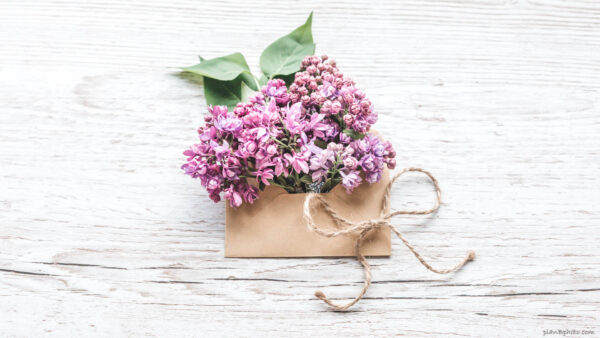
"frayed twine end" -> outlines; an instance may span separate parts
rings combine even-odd
[[[476,257],[476,255],[474,251],[469,251],[467,260],[469,261],[473,261]]]

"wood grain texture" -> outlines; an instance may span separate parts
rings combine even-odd
[[[403,1],[359,2],[306,0],[301,2],[235,1],[0,1],[0,336],[393,336],[542,336],[544,329],[590,329],[600,336],[600,136],[600,3],[596,1]],[[371,259],[375,280],[366,297],[349,313],[331,313],[312,294],[318,288],[339,299],[346,299],[360,290],[363,272],[353,259],[223,259],[224,205],[211,203],[199,184],[180,173],[181,151],[195,140],[195,131],[206,108],[200,84],[177,74],[175,67],[194,63],[198,54],[208,58],[241,50],[255,70],[263,47],[300,23],[313,8],[317,52],[329,54],[367,92],[381,115],[376,128],[394,142],[400,166],[420,166],[433,172],[441,183],[444,203],[439,213],[429,218],[407,217],[396,222],[405,235],[437,266],[451,265],[469,249],[477,251],[477,260],[455,275],[437,276],[425,270],[399,241],[394,241],[392,259]],[[419,207],[430,203],[431,187],[420,176],[411,176],[393,191],[394,208]]]

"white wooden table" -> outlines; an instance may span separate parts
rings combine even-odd
[[[545,329],[591,330],[600,337],[600,3],[593,1],[522,1],[357,2],[308,0],[300,2],[187,1],[52,1],[1,1],[0,14],[0,336],[304,336],[542,336]],[[224,205],[211,203],[199,183],[181,174],[182,152],[192,142],[206,108],[201,85],[178,75],[175,67],[196,63],[196,56],[212,57],[242,51],[255,70],[263,47],[303,22],[312,8],[315,12],[313,27],[318,53],[327,53],[362,86],[381,114],[377,126],[397,147],[399,166],[420,166],[434,172],[442,185],[444,205],[433,218],[404,217],[395,223],[435,266],[453,265],[470,248],[478,252],[477,260],[455,275],[441,276],[426,271],[397,239],[390,259],[372,259],[374,282],[366,297],[348,313],[330,312],[312,293],[318,288],[341,302],[358,293],[363,273],[355,259],[224,259]],[[394,190],[393,207],[425,207],[431,202],[431,186],[415,174]]]

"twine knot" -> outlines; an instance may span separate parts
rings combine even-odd
[[[448,269],[437,269],[431,266],[391,223],[391,218],[397,215],[424,215],[433,213],[439,209],[441,202],[441,192],[438,182],[432,174],[425,170],[420,168],[405,168],[395,174],[386,187],[380,218],[357,222],[349,221],[337,213],[327,202],[322,196],[315,193],[308,193],[305,199],[303,211],[303,216],[309,230],[325,237],[335,237],[352,233],[358,233],[355,249],[357,260],[364,266],[365,278],[364,285],[360,293],[349,303],[342,305],[336,304],[329,300],[323,292],[319,290],[315,292],[315,296],[327,304],[333,309],[337,311],[344,311],[354,305],[363,297],[370,285],[372,277],[370,266],[361,251],[361,243],[370,231],[384,227],[388,227],[393,231],[415,256],[419,260],[421,264],[431,271],[440,274],[446,274],[457,270],[461,268],[468,262],[474,260],[476,256],[474,251],[469,251],[464,259],[453,267]],[[391,188],[397,178],[407,172],[421,172],[428,176],[435,189],[436,195],[435,203],[432,208],[425,210],[406,210],[389,212],[389,201],[391,192]],[[313,201],[318,201],[320,205],[331,218],[337,223],[339,230],[332,231],[320,228],[316,225],[311,213]]]

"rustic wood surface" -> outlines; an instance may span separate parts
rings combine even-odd
[[[333,336],[540,336],[549,329],[589,330],[600,336],[600,3],[596,1],[405,1],[360,2],[307,0],[302,2],[234,1],[0,1],[0,336]],[[374,282],[364,299],[348,313],[333,313],[312,295],[317,288],[341,301],[356,295],[363,280],[361,268],[354,259],[224,259],[224,205],[211,203],[199,183],[181,174],[182,151],[195,140],[195,131],[206,108],[200,83],[177,73],[176,67],[195,63],[199,54],[208,58],[241,50],[255,70],[263,47],[301,23],[313,8],[317,52],[333,56],[346,74],[352,75],[376,105],[381,117],[376,127],[395,143],[399,166],[420,166],[433,172],[441,183],[444,204],[433,217],[403,217],[395,223],[435,266],[453,265],[470,248],[478,253],[477,259],[455,275],[439,276],[424,269],[398,240],[393,241],[393,258],[372,259]],[[428,207],[433,191],[424,178],[413,174],[394,189],[393,207]]]

